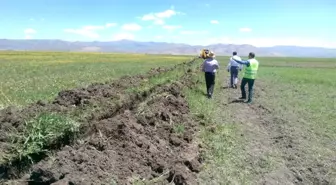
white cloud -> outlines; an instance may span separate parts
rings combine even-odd
[[[154,24],[159,25],[164,25],[165,23],[163,20],[159,19],[157,20],[156,21],[155,19]]]
[[[178,29],[183,27],[179,25],[164,25],[163,28],[167,30],[175,30]]]
[[[211,20],[210,23],[213,24],[219,24],[219,21],[215,20]]]
[[[176,10],[169,9],[167,10],[166,10],[162,12],[155,13],[151,13],[144,15],[141,19],[145,21],[151,20],[155,21],[156,20],[160,20],[165,18],[169,18],[172,17],[172,16],[177,14],[178,13],[174,11]]]
[[[153,15],[155,14],[147,14],[145,15],[141,18],[141,19],[145,21],[151,20],[155,20],[158,18]]]
[[[140,25],[133,23],[129,24],[124,24],[122,27],[122,29],[130,31],[138,31],[142,29],[142,27]]]
[[[36,34],[36,30],[35,30],[31,28],[28,28],[24,30],[25,38],[26,39],[31,39],[32,37],[32,35]]]
[[[83,28],[79,28],[81,29],[64,29],[64,31],[68,33],[72,33],[80,35],[87,37],[94,38],[99,38],[100,36],[100,35],[92,30]]]
[[[76,34],[91,38],[98,38],[101,36],[96,32],[104,29],[112,27],[118,25],[115,23],[107,23],[104,25],[90,25],[84,26],[80,28],[75,29],[71,28],[64,29],[64,32]]]
[[[30,35],[25,35],[25,39],[31,39],[33,37]]]
[[[153,14],[146,14],[148,15],[144,15],[141,19],[144,21],[152,21],[155,23],[153,24],[159,25],[163,25],[165,23],[164,20],[157,17]]]
[[[174,10],[174,6],[173,6],[169,9],[161,12],[151,13],[147,14],[141,17],[141,20],[146,21],[153,21],[153,23],[157,25],[161,25],[165,24],[165,22],[164,20],[176,15],[181,14],[183,13],[179,12],[178,12]]]
[[[118,34],[117,34],[113,36],[113,40],[125,40],[123,39],[130,40],[134,40],[135,36],[133,34],[127,33],[120,33]]]
[[[250,28],[240,28],[239,31],[242,32],[251,32],[253,30]]]
[[[35,34],[36,32],[37,31],[31,28],[28,28],[24,30],[24,33],[27,34]]]
[[[173,10],[170,9],[168,10],[154,14],[157,16],[155,17],[162,18],[168,18],[172,16],[178,14]]]
[[[117,23],[106,23],[105,26],[107,28],[113,27],[117,26]]]
[[[162,39],[164,37],[159,35],[154,37],[156,39]]]

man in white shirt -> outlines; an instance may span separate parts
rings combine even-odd
[[[230,72],[230,87],[233,88],[237,88],[238,78],[238,70],[241,70],[242,66],[242,65],[238,63],[234,60],[233,59],[233,58],[239,61],[242,59],[238,56],[237,57],[237,52],[233,52],[233,56],[231,57],[227,67],[227,71]]]

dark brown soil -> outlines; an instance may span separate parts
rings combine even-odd
[[[124,77],[112,83],[93,84],[85,88],[61,91],[52,103],[40,101],[21,110],[11,107],[0,111],[0,148],[5,152],[9,150],[7,132],[14,129],[21,133],[24,129],[23,121],[41,112],[52,112],[67,113],[80,110],[84,111],[95,104],[100,106],[81,120],[85,126],[81,129],[82,137],[75,142],[60,149],[51,156],[38,161],[34,165],[29,167],[29,172],[24,177],[10,166],[0,166],[0,175],[8,179],[19,179],[26,184],[110,184],[114,182],[118,184],[131,184],[136,178],[148,180],[159,178],[163,179],[162,184],[173,182],[177,184],[196,184],[196,173],[200,171],[200,158],[198,146],[193,139],[197,129],[197,125],[189,113],[189,107],[181,91],[184,86],[192,86],[191,78],[192,70],[187,70],[181,82],[155,87],[141,94],[125,93],[125,89],[138,86],[145,80],[161,73],[176,69],[178,65],[168,69],[153,69],[145,75],[141,75],[129,77]],[[180,65],[186,66],[195,61],[191,61]]]
[[[119,184],[129,184],[132,179],[136,175],[149,180],[166,173],[166,183],[170,180],[178,184],[195,184],[196,175],[192,172],[198,172],[200,167],[198,149],[197,145],[193,141],[193,136],[197,127],[189,115],[189,109],[186,101],[180,95],[174,96],[170,91],[163,91],[165,94],[155,94],[156,97],[151,98],[143,105],[139,105],[135,110],[126,110],[115,116],[95,122],[90,129],[91,133],[89,137],[82,140],[80,144],[65,147],[62,151],[57,152],[51,159],[44,160],[34,166],[29,180],[53,183],[60,180],[75,184],[90,184],[111,183],[113,179]],[[176,133],[174,130],[177,124],[182,124],[184,127],[183,133]]]
[[[99,102],[112,102],[115,100],[119,100],[125,93],[125,89],[139,86],[139,84],[145,80],[154,76],[158,75],[157,71],[161,73],[174,70],[181,65],[185,64],[179,64],[167,69],[151,69],[146,75],[126,76],[122,77],[116,81],[103,83],[98,83],[92,84],[85,88],[81,88],[61,91],[55,99],[51,102],[46,102],[42,100],[21,109],[12,106],[4,109],[0,111],[0,147],[3,145],[2,142],[7,142],[8,137],[5,137],[7,132],[10,130],[15,130],[19,132],[23,131],[24,127],[24,121],[36,115],[41,112],[54,112],[65,113],[70,112],[77,109],[85,108],[87,105],[92,104]]]

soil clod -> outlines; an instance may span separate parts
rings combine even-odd
[[[42,112],[47,113],[57,113],[61,115],[78,114],[81,125],[79,135],[73,142],[69,142],[66,146],[62,146],[51,148],[52,152],[49,156],[40,159],[30,166],[28,170],[23,171],[14,178],[9,178],[8,170],[5,166],[0,166],[2,178],[7,175],[7,180],[20,179],[28,184],[110,184],[114,182],[118,184],[130,184],[135,179],[135,175],[141,179],[149,181],[166,174],[163,184],[171,182],[177,184],[195,184],[196,175],[200,170],[200,163],[198,158],[188,159],[187,154],[193,153],[198,154],[198,148],[193,138],[197,131],[197,124],[190,113],[188,104],[183,95],[182,90],[184,86],[192,84],[190,76],[192,71],[185,73],[181,82],[156,85],[150,89],[139,93],[126,93],[128,88],[137,87],[146,79],[177,68],[176,66],[169,69],[158,68],[152,70],[145,75],[123,77],[112,83],[97,83],[84,88],[61,91],[52,103],[41,101],[20,110],[12,107],[0,111],[0,147],[6,151],[5,146],[9,141],[3,133],[16,127],[17,134],[23,133],[25,128],[23,123],[29,118],[34,117]],[[9,164],[6,166],[10,169],[15,167]]]

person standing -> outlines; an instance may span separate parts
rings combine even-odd
[[[241,99],[246,99],[246,94],[245,87],[247,83],[248,85],[249,94],[248,97],[248,101],[245,103],[252,103],[253,91],[253,89],[258,70],[259,64],[258,60],[255,59],[255,54],[252,52],[250,52],[248,58],[249,56],[249,59],[245,61],[241,60],[236,60],[234,57],[233,60],[234,60],[238,63],[246,66],[241,84],[241,89],[242,97],[238,98]]]
[[[212,98],[214,90],[216,73],[219,68],[219,66],[218,62],[215,58],[215,56],[214,52],[207,49],[203,49],[200,57],[204,59],[203,65],[202,66],[202,70],[205,74],[206,87],[207,91],[207,96],[210,100]]]
[[[242,66],[234,60],[232,59],[235,58],[235,59],[240,61],[241,59],[238,55],[237,57],[237,52],[233,52],[233,56],[231,57],[227,67],[227,71],[230,72],[230,88],[235,88],[235,89],[237,88],[238,76],[239,70],[241,70]]]

